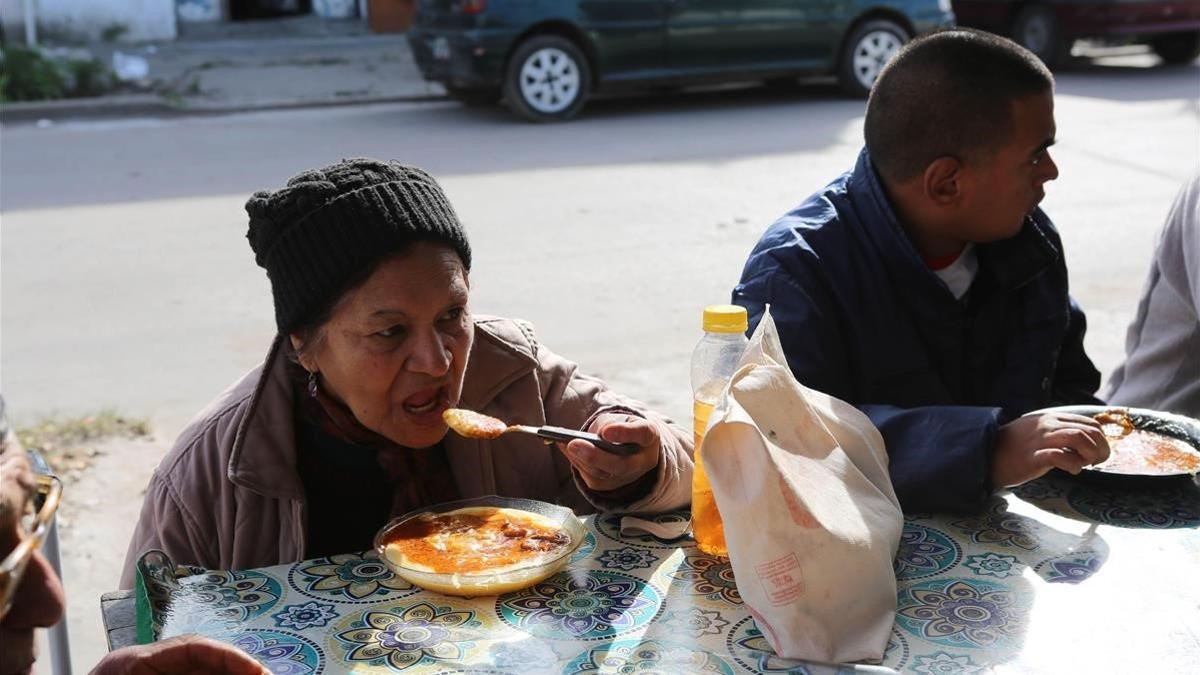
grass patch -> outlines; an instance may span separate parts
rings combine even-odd
[[[3,81],[3,88],[0,92],[0,101],[15,101],[57,99],[64,96],[66,87],[63,75],[55,64],[36,50],[17,46],[3,48],[0,52],[4,56],[0,63],[0,77]]]
[[[114,437],[137,438],[149,437],[152,432],[148,420],[125,417],[110,408],[94,414],[76,417],[47,417],[33,425],[16,428],[16,434],[25,448],[39,451],[46,459],[55,473],[65,478],[74,479],[91,464],[92,460],[101,453],[96,447],[99,442]]]
[[[0,45],[0,102],[47,100],[101,95],[113,88],[113,79],[106,65],[92,58],[82,58],[14,45]]]

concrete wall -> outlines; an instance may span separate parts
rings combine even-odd
[[[33,0],[37,20],[39,41],[45,41],[52,38],[56,41],[65,40],[98,39],[106,28],[120,26],[127,28],[120,36],[121,41],[167,40],[176,38],[175,0]],[[0,0],[0,7],[6,38],[21,42],[24,38],[23,0]]]

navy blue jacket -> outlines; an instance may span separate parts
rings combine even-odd
[[[998,426],[1028,411],[1061,403],[1094,403],[1100,375],[1083,350],[1085,315],[1069,296],[1066,267],[1058,234],[1042,210],[1035,210],[1016,237],[976,247],[980,271],[961,301],[926,266],[901,226],[864,149],[855,167],[769,227],[752,252],[732,300],[748,309],[752,333],[769,302],[792,371],[801,383],[852,403],[869,416],[885,438],[894,486],[905,511],[965,511],[982,507],[990,493],[989,466]]]

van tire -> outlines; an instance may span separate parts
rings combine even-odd
[[[550,122],[567,120],[577,115],[584,105],[591,90],[592,76],[589,64],[582,50],[572,41],[562,36],[544,34],[531,37],[519,44],[512,54],[507,67],[503,87],[503,99],[512,112],[526,120],[534,122]]]
[[[837,75],[840,87],[845,94],[857,98],[866,98],[876,78],[886,64],[911,37],[906,29],[894,21],[887,19],[872,19],[856,27],[845,41]]]

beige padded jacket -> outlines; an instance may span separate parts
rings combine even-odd
[[[293,425],[293,395],[282,338],[276,338],[265,361],[220,396],[190,423],[152,476],[123,570],[121,588],[133,587],[133,566],[144,551],[162,549],[177,563],[216,569],[243,569],[298,561],[305,552],[306,500],[298,472]],[[607,510],[656,513],[688,505],[692,472],[692,433],[640,404],[609,391],[602,381],[579,374],[575,365],[538,345],[530,325],[516,320],[476,316],[475,337],[466,372],[461,405],[513,423],[584,428],[596,414],[613,409],[629,409],[659,424],[663,447],[654,488],[633,504],[607,504],[584,489],[561,452],[531,436],[513,433],[491,441],[465,439],[449,433],[443,443],[461,499],[489,495],[530,498],[569,506],[579,513]]]

